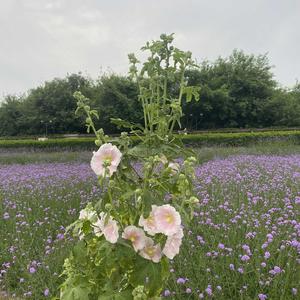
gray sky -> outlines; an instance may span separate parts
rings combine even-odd
[[[300,0],[149,0],[4,0],[0,0],[0,98],[7,93],[22,93],[41,84],[46,80],[50,80],[55,77],[63,77],[68,73],[81,71],[94,77],[109,69],[125,74],[128,68],[127,54],[138,50],[147,40],[156,39],[162,33],[175,33],[175,45],[184,50],[191,50],[198,62],[204,59],[213,60],[219,56],[228,56],[234,48],[242,49],[248,53],[261,54],[268,52],[271,64],[275,66],[273,70],[277,80],[284,86],[292,86],[300,76]]]

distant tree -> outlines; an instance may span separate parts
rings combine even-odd
[[[100,115],[97,126],[104,128],[109,133],[115,133],[121,131],[117,127],[110,122],[110,118],[125,118],[133,122],[140,122],[142,115],[142,110],[137,95],[137,86],[128,77],[113,75],[104,75],[96,81],[90,79],[83,76],[80,74],[72,74],[63,79],[56,78],[50,81],[46,82],[40,87],[30,90],[26,96],[20,98],[13,96],[7,96],[4,102],[0,109],[0,116],[1,120],[0,129],[0,135],[32,135],[50,133],[64,133],[85,132],[83,117],[75,117],[76,102],[73,96],[75,91],[80,91],[85,95],[94,101],[94,104],[98,110]]]
[[[84,93],[89,97],[93,97],[93,83],[88,79],[78,74],[72,74],[63,79],[54,79],[51,81],[47,82],[42,86],[32,90],[30,92],[26,102],[30,106],[35,107],[34,112],[34,116],[31,120],[31,123],[37,132],[44,132],[45,125],[49,127],[50,132],[64,133],[75,132],[80,132],[82,129],[83,119],[79,122],[74,116],[74,112],[76,108],[76,103],[73,97],[73,94],[77,89]]]
[[[272,68],[266,55],[249,55],[235,49],[228,58],[219,58],[213,62],[204,61],[199,67],[187,71],[188,84],[200,87],[200,102],[184,103],[183,110],[182,128],[186,127],[190,130],[198,130],[202,128],[233,128],[280,126],[300,126],[300,83],[291,89],[278,88],[277,84],[273,77]],[[56,78],[43,84],[39,87],[31,90],[25,95],[19,97],[15,96],[6,96],[0,107],[0,135],[37,135],[45,134],[46,128],[49,134],[58,133],[66,133],[85,132],[83,117],[77,117],[73,114],[77,106],[72,93],[78,90],[94,101],[93,105],[99,112],[100,118],[96,123],[97,127],[101,127],[108,133],[116,133],[121,131],[116,126],[110,122],[110,118],[121,118],[136,123],[142,122],[142,109],[138,97],[137,86],[129,77],[113,74],[103,75],[95,81],[79,73],[69,75],[62,79]],[[177,86],[169,82],[168,86],[171,94],[176,92]]]
[[[264,116],[268,126],[287,126],[291,127],[296,126],[300,126],[300,84],[296,84],[294,88],[289,90],[287,89],[278,89],[271,100],[265,108]]]
[[[192,118],[191,124],[195,127],[195,123],[197,118],[201,127],[211,128],[212,127],[253,127],[264,126],[264,107],[272,97],[276,86],[268,59],[266,55],[247,55],[242,51],[234,50],[231,56],[227,58],[219,58],[213,63],[205,61],[201,64],[199,70],[190,70],[189,77],[190,84],[198,84],[201,89],[201,101],[191,106],[186,106],[185,110],[186,118],[185,120],[188,125],[188,120]]]
[[[140,122],[142,119],[142,108],[140,103],[138,100],[138,92],[136,84],[126,77],[113,74],[103,76],[98,80],[96,89],[95,104],[100,115],[99,121],[96,122],[98,127],[101,128],[110,133],[121,132],[115,125],[110,122],[110,118],[120,118],[125,119],[131,122]]]
[[[15,96],[7,95],[9,96],[6,96],[1,106],[0,107],[0,135],[5,136],[10,136],[17,135],[19,130],[17,123],[16,125],[16,120],[18,120],[21,116],[22,118],[22,113],[21,102],[19,98]]]
[[[84,120],[80,119],[79,120],[74,117],[74,112],[76,108],[76,104],[73,95],[75,91],[80,90],[89,97],[93,97],[94,88],[93,83],[90,79],[84,77],[80,74],[72,74],[63,79],[54,79],[37,88],[30,90],[26,97],[19,98],[12,96],[8,96],[1,107],[0,112],[1,119],[0,130],[0,135],[21,135],[44,134],[46,130],[50,133],[66,133],[83,131]]]

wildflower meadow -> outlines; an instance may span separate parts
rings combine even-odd
[[[162,292],[162,296],[171,299],[299,299],[299,261],[300,171],[300,155],[279,156],[269,155],[239,155],[221,159],[215,159],[197,166],[195,184],[200,201],[194,212],[194,218],[190,226],[184,228],[185,236],[180,254],[171,261],[170,268],[171,277]],[[45,299],[59,296],[58,287],[62,282],[62,265],[74,243],[73,238],[65,232],[67,226],[78,218],[81,210],[89,202],[96,200],[100,191],[95,176],[88,163],[70,163],[24,164],[1,165],[0,170],[1,212],[0,226],[1,234],[1,289],[6,295],[31,299]]]
[[[99,300],[220,299],[299,299],[300,265],[300,154],[253,154],[214,156],[205,161],[200,159],[202,152],[183,145],[180,135],[174,135],[174,129],[181,126],[183,100],[186,104],[200,100],[199,87],[188,85],[185,71],[197,67],[191,54],[173,46],[173,35],[162,34],[159,40],[146,43],[142,50],[150,55],[142,64],[133,53],[129,55],[130,67],[129,75],[139,89],[139,101],[143,109],[144,124],[136,124],[117,118],[110,119],[118,127],[128,129],[134,140],[124,131],[117,137],[110,137],[101,129],[96,128],[94,120],[99,118],[98,112],[92,106],[93,101],[80,92],[75,92],[74,98],[77,102],[76,116],[85,118],[87,131],[95,134],[95,151],[89,153],[87,162],[68,155],[68,159],[55,161],[61,154],[52,155],[45,163],[40,155],[35,163],[31,155],[28,162],[18,155],[23,164],[14,163],[11,155],[10,162],[0,165],[0,291],[4,297],[23,299]]]

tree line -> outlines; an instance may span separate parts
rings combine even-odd
[[[255,128],[279,126],[284,127],[300,126],[300,84],[296,83],[294,87],[289,89],[282,87],[274,78],[272,68],[266,55],[258,55],[246,54],[242,51],[235,50],[228,58],[218,58],[215,62],[205,61],[200,64],[198,68],[193,68],[186,73],[189,85],[194,85],[200,87],[200,102],[184,103],[182,127],[192,130],[228,128]],[[138,90],[136,84],[128,77],[114,74],[104,75],[97,79],[92,79],[79,73],[68,75],[63,79],[56,78],[45,83],[41,86],[30,90],[22,96],[8,95],[4,98],[0,107],[0,136],[33,135],[71,133],[84,133],[84,119],[75,115],[76,103],[73,96],[74,91],[81,91],[84,95],[92,100],[92,106],[99,110],[100,118],[96,123],[97,127],[101,127],[108,133],[116,133],[120,131],[116,126],[110,123],[110,118],[120,118],[137,123],[142,123],[142,112],[141,105],[138,100]],[[169,89],[177,89],[171,83]]]

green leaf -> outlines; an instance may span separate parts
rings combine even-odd
[[[162,289],[164,283],[162,275],[162,266],[158,263],[154,263],[141,257],[138,257],[135,264],[134,268],[129,278],[129,282],[135,287],[141,285],[145,287],[148,292],[149,296],[151,297],[159,295]]]
[[[108,292],[99,296],[98,299],[99,300],[131,300],[133,299],[132,292],[131,290],[126,290],[126,291],[111,293],[113,292]]]
[[[130,123],[129,121],[126,121],[119,118],[110,118],[111,122],[112,123],[118,126],[119,129],[121,127],[133,129],[134,128],[138,128],[142,130],[143,130],[143,127],[139,124]]]
[[[200,87],[196,86],[187,86],[189,87],[184,87],[183,92],[185,95],[186,93],[186,101],[187,103],[192,101],[192,100],[194,96],[195,101],[199,101],[199,95]]]
[[[82,260],[86,255],[86,246],[84,241],[82,240],[78,242],[74,247],[72,251],[74,258],[77,259]]]
[[[89,286],[75,286],[77,287],[71,286],[67,286],[66,288],[62,290],[60,297],[61,300],[89,300],[89,295],[91,291],[91,287]]]

